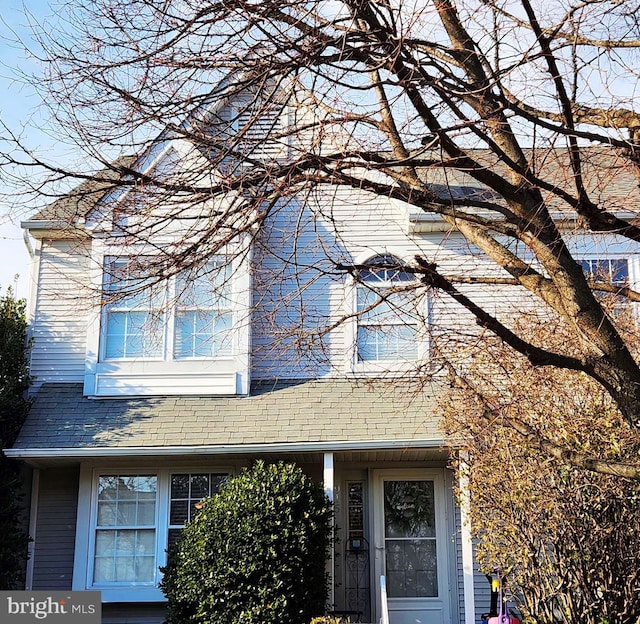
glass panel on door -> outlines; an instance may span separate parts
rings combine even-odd
[[[434,482],[430,480],[384,480],[384,527],[386,578],[388,597],[393,598],[438,597],[437,555],[436,548],[436,524]]]

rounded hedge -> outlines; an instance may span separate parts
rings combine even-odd
[[[223,486],[218,494],[202,502],[202,506],[191,523],[186,526],[169,556],[161,586],[168,600],[169,614],[166,622],[174,624],[305,624],[324,611],[328,590],[325,563],[331,540],[331,503],[324,494],[322,486],[312,481],[296,465],[280,463],[269,465],[259,461],[251,468],[246,470]]]

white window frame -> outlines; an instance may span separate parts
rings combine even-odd
[[[149,250],[144,248],[124,248],[106,239],[93,239],[92,245],[91,281],[96,294],[87,325],[87,346],[85,362],[84,395],[93,397],[204,395],[225,395],[248,394],[250,385],[250,355],[251,273],[250,269],[251,253],[251,241],[248,235],[236,243],[221,250],[219,255],[230,259],[231,282],[230,286],[231,332],[232,345],[231,354],[223,354],[214,357],[156,358],[123,358],[103,359],[101,349],[105,343],[102,337],[105,316],[100,295],[103,287],[105,259],[121,257],[149,255]],[[173,347],[172,325],[168,325],[171,331],[167,331],[165,350]]]
[[[411,358],[380,360],[360,360],[358,353],[358,329],[361,325],[358,310],[358,294],[359,288],[366,288],[361,283],[353,277],[349,277],[346,284],[346,315],[352,320],[345,324],[346,352],[346,372],[357,375],[404,374],[422,363],[428,358],[429,352],[428,327],[431,313],[430,298],[427,292],[415,294],[418,299],[416,303],[420,318],[416,321],[416,336],[417,348],[415,358]],[[368,252],[366,256],[361,255],[355,258],[355,264],[364,264],[371,260],[381,256],[392,256],[401,263],[410,264],[404,257],[404,253],[392,250],[386,249],[378,253]],[[390,281],[387,287],[381,282],[383,288],[392,288],[403,282]],[[413,283],[418,284],[417,278],[414,282],[405,282],[408,286]],[[399,318],[397,324],[403,324]]]
[[[159,568],[166,565],[168,540],[170,524],[169,511],[171,476],[175,474],[226,473],[231,477],[236,473],[229,465],[201,466],[181,466],[162,468],[148,466],[138,467],[117,467],[95,466],[82,464],[80,473],[73,576],[72,589],[101,591],[102,602],[163,602],[167,600],[158,585],[162,576]],[[155,519],[155,576],[153,582],[133,583],[93,583],[97,522],[98,484],[99,476],[116,475],[153,475],[157,477],[157,485]]]
[[[625,284],[618,284],[622,287],[627,287],[633,290],[637,290],[639,273],[638,258],[632,254],[599,252],[595,250],[592,252],[584,252],[578,253],[574,256],[576,260],[582,267],[587,278],[595,277],[596,281],[601,280],[605,277],[585,271],[583,263],[588,262],[602,263],[607,262],[626,261],[627,265],[627,280]],[[620,302],[615,304],[611,310],[614,317],[626,310],[630,310],[635,317],[637,316],[638,306],[634,302],[624,299],[621,295]],[[596,295],[605,295],[608,293],[594,291]]]
[[[175,275],[151,287],[159,290],[159,305],[157,309],[152,306],[144,307],[129,307],[117,301],[105,304],[102,313],[100,339],[100,362],[126,361],[137,360],[170,362],[171,361],[225,359],[232,359],[238,346],[237,341],[232,339],[233,329],[237,322],[231,299],[233,274],[230,268],[232,260],[220,254],[209,260],[217,265],[213,270],[220,270],[229,274],[225,278],[224,298],[228,301],[226,306],[219,305],[220,299],[217,295],[212,297],[212,305],[206,311],[223,311],[231,316],[230,341],[231,345],[229,352],[209,356],[189,355],[177,357],[176,352],[177,316],[182,311],[200,311],[206,308],[181,304],[182,298],[177,286],[181,276]],[[108,336],[107,332],[109,316],[113,312],[136,311],[158,313],[161,336],[161,346],[159,355],[132,357],[127,356],[117,357],[107,357]],[[128,261],[126,257],[116,257],[105,260],[107,266]],[[111,292],[107,287],[108,283],[105,281],[105,290]]]
[[[143,295],[145,300],[150,301],[157,297],[158,301],[157,307],[151,304],[147,305],[130,305],[128,301],[132,296],[124,296],[119,300],[105,302],[102,312],[100,336],[100,362],[119,360],[130,361],[134,359],[162,361],[166,359],[167,351],[167,332],[170,324],[169,320],[170,312],[167,305],[167,301],[170,295],[167,282],[150,285],[157,294],[148,293]],[[158,355],[151,355],[111,357],[107,356],[108,336],[108,325],[112,314],[126,313],[137,312],[146,313],[150,316],[157,315],[160,342]],[[124,265],[125,270],[130,258],[125,256],[105,258],[105,264],[103,286],[103,297],[107,298],[118,292],[117,288],[112,288],[110,279],[117,270],[117,265]],[[124,348],[126,352],[127,342],[125,338]]]

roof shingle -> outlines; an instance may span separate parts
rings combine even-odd
[[[191,396],[105,399],[88,399],[82,395],[82,384],[50,383],[42,386],[13,449],[35,450],[79,448],[214,446],[296,443],[370,442],[412,440],[441,440],[443,436],[434,412],[437,389],[429,386],[413,392],[406,384],[347,380],[316,380],[263,383],[255,385],[249,397],[205,397]]]

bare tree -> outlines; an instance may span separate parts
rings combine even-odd
[[[467,480],[472,508],[472,530],[478,540],[476,553],[482,569],[491,570],[499,561],[508,575],[512,597],[528,622],[609,622],[636,623],[638,610],[638,565],[637,554],[638,482],[619,477],[637,476],[631,471],[612,471],[613,466],[632,467],[639,448],[640,436],[636,428],[623,421],[610,396],[597,384],[580,373],[545,367],[532,370],[524,358],[501,346],[501,359],[486,355],[475,360],[472,373],[454,383],[443,402],[447,432],[458,441],[461,452],[453,467]],[[543,326],[536,328],[548,341],[559,343],[564,339]],[[601,465],[592,465],[596,456]],[[502,385],[495,384],[499,375]]]
[[[582,372],[606,390],[630,426],[640,427],[640,368],[626,338],[603,308],[598,291],[613,290],[635,302],[638,293],[587,277],[565,240],[568,229],[606,233],[634,243],[640,242],[637,194],[640,115],[634,111],[640,26],[634,5],[613,0],[563,2],[439,0],[418,3],[359,0],[294,2],[290,0],[95,0],[89,3],[69,0],[65,22],[50,35],[45,26],[39,32],[46,77],[40,84],[56,132],[71,138],[86,154],[89,166],[66,169],[34,153],[6,150],[6,176],[30,166],[50,173],[48,180],[20,175],[40,198],[52,192],[50,183],[68,178],[84,183],[75,192],[72,213],[113,185],[112,198],[126,188],[134,190],[118,206],[120,232],[128,241],[150,243],[180,222],[188,224],[179,242],[157,248],[155,271],[163,275],[195,265],[230,241],[253,233],[285,204],[300,203],[327,188],[356,189],[403,203],[454,228],[501,269],[496,275],[472,277],[443,271],[435,258],[420,255],[410,268],[421,284],[454,299],[501,342],[525,356],[530,365]],[[558,325],[568,330],[566,343],[552,345],[524,332],[465,294],[463,285],[471,281],[516,286],[532,295]],[[148,170],[141,161],[116,159],[155,144],[159,151],[168,139],[185,140],[188,175],[170,175],[163,164]],[[337,275],[361,270],[351,258],[329,253],[323,271]],[[235,115],[222,115],[218,102],[235,101]],[[331,222],[331,201],[321,204]]]

